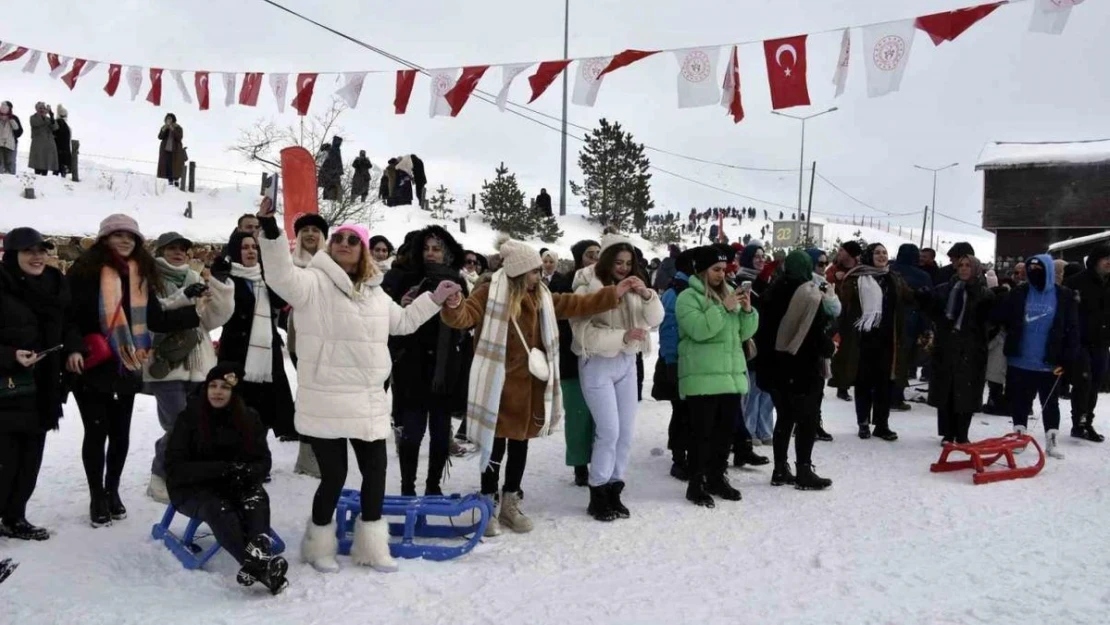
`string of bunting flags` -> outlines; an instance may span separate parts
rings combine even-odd
[[[677,62],[677,105],[683,109],[721,104],[736,123],[744,119],[739,68],[739,47],[762,44],[774,110],[809,104],[807,34],[762,41],[667,50],[627,50],[611,56],[421,70],[330,72],[295,72],[291,106],[301,117],[308,113],[320,77],[333,75],[339,87],[334,93],[350,107],[357,108],[366,78],[371,74],[394,74],[394,113],[406,114],[419,72],[429,77],[429,116],[458,116],[490,68],[500,68],[500,83],[495,104],[504,112],[513,83],[528,71],[529,105],[541,97],[560,75],[576,63],[571,101],[578,106],[593,107],[605,76],[649,57],[670,52]],[[50,78],[61,80],[71,90],[97,67],[107,65],[107,80],[102,89],[113,98],[124,81],[134,102],[147,83],[145,100],[157,107],[162,105],[164,75],[167,71],[185,103],[196,103],[201,112],[211,109],[211,78],[223,83],[224,105],[258,106],[265,76],[279,112],[285,111],[292,72],[273,73],[164,69],[70,57],[5,42],[0,42],[0,64],[23,60],[23,73],[35,73],[45,56]],[[1024,0],[1005,0],[902,20],[841,28],[822,32],[842,32],[838,61],[833,79],[836,98],[845,92],[852,55],[851,30],[861,31],[862,53],[868,97],[879,97],[899,90],[917,30],[927,33],[935,46],[955,39],[1003,5],[1020,3]],[[1062,34],[1073,8],[1084,0],[1035,0],[1029,31],[1051,34]],[[719,79],[722,51],[725,57],[724,79]],[[185,74],[192,74],[192,84],[187,84]]]

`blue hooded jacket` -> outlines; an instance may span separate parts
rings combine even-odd
[[[1042,254],[1034,257],[1042,263],[1046,271],[1045,288],[1040,290],[1030,285],[1025,299],[1024,330],[1021,338],[1020,353],[1008,358],[1008,365],[1031,371],[1052,371],[1053,367],[1046,363],[1046,353],[1049,336],[1057,313],[1056,285],[1054,278],[1054,260],[1049,254]]]
[[[679,330],[676,312],[676,304],[679,294],[673,286],[664,292],[661,299],[665,315],[659,330],[659,338],[660,344],[659,355],[667,365],[677,364],[679,355]],[[689,279],[688,275],[680,271],[674,275],[673,281],[686,283]]]

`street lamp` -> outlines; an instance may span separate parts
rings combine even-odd
[[[936,212],[935,208],[936,200],[937,174],[942,171],[958,166],[958,162],[939,168],[930,168],[914,164],[914,167],[925,171],[929,171],[933,173],[933,192],[931,209],[932,215],[930,222],[930,240],[932,245],[935,245],[935,218]]]
[[[803,181],[804,161],[805,129],[805,122],[810,119],[832,112],[837,111],[839,108],[834,106],[824,111],[806,116],[796,116],[776,111],[772,111],[773,114],[801,121],[802,122],[801,143],[799,161],[798,205],[798,216],[802,214]]]
[[[566,196],[567,184],[567,126],[568,70],[563,70],[563,82],[561,132],[560,188],[559,216],[565,216],[567,208]],[[564,15],[564,44],[563,59],[568,58],[569,50],[569,0],[565,0]]]

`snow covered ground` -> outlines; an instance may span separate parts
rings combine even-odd
[[[698,509],[683,499],[684,485],[668,476],[669,456],[650,453],[665,444],[669,406],[645,398],[640,411],[626,497],[633,518],[601,525],[585,515],[587,491],[573,486],[561,434],[533,442],[525,482],[525,509],[537,523],[534,533],[486,539],[469,555],[451,562],[401,561],[401,571],[388,576],[352,566],[344,557],[339,575],[320,575],[296,558],[316,481],[292,473],[296,445],[270,442],[274,453],[273,526],[289,545],[291,587],[278,598],[236,586],[233,561],[222,553],[203,571],[187,572],[149,532],[164,509],[144,496],[154,442],[160,433],[153,399],[141,396],[136,406],[131,451],[121,492],[130,517],[109,528],[91,529],[87,522],[88,501],[80,457],[82,425],[72,401],[59,432],[50,435],[38,490],[30,505],[29,518],[55,532],[45,544],[0,540],[0,558],[12,557],[23,565],[0,589],[0,623],[30,624],[325,623],[771,623],[804,624],[1106,623],[1110,597],[1104,579],[1110,564],[1110,542],[1105,531],[1110,477],[1109,447],[1064,439],[1065,461],[1051,461],[1036,478],[975,487],[970,471],[933,475],[928,470],[939,454],[934,411],[920,404],[891,418],[902,439],[895,443],[856,439],[852,407],[829,392],[825,401],[825,424],[836,442],[816,444],[818,472],[835,480],[832,490],[816,493],[769,486],[770,468],[730,470],[745,499],[739,503],[720,502],[715,510]],[[446,489],[466,493],[478,489],[476,460],[455,461]],[[973,422],[972,438],[1003,434],[1010,429],[1009,419],[978,415]],[[398,469],[390,446],[389,492],[398,492]],[[1038,409],[1030,428],[1042,439]],[[1108,423],[1110,412],[1103,401],[1099,422]],[[360,477],[353,467],[347,484],[355,488]]]

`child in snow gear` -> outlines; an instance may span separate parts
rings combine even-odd
[[[689,281],[689,286],[677,299],[676,312],[679,328],[679,393],[690,405],[690,423],[688,456],[689,482],[686,498],[699,506],[714,507],[713,494],[734,502],[740,500],[741,493],[731,486],[726,476],[728,456],[742,395],[748,392],[747,366],[742,344],[756,335],[760,315],[752,308],[749,293],[732,290],[725,282],[725,272],[732,252],[728,247],[708,246],[696,250],[693,255],[694,274]]]
[[[296,310],[299,352],[296,430],[310,441],[322,472],[302,546],[302,558],[319,571],[338,571],[335,511],[347,474],[347,440],[352,444],[363,478],[361,493],[361,518],[356,524],[351,560],[386,572],[398,567],[389,552],[387,524],[381,517],[386,471],[386,442],[390,429],[390,413],[384,389],[392,367],[387,347],[388,336],[411,334],[438,312],[443,300],[460,289],[456,282],[442,281],[434,292],[420,295],[406,309],[393,302],[381,287],[383,277],[371,256],[368,231],[360,225],[343,225],[333,231],[325,253],[317,253],[305,269],[294,266],[273,214],[273,205],[265,198],[258,212],[265,236],[260,245],[270,286]]]
[[[73,300],[69,310],[69,321],[84,338],[83,352],[69,356],[66,369],[72,374],[70,382],[85,428],[82,457],[90,492],[90,521],[94,528],[126,518],[127,512],[119,496],[119,484],[128,451],[131,420],[135,396],[142,388],[142,369],[154,349],[152,334],[194,330],[201,324],[195,305],[166,311],[157,297],[163,281],[154,259],[143,245],[143,238],[136,222],[126,215],[115,214],[101,221],[97,240],[76,262],[66,275]]]
[[[244,372],[238,363],[217,364],[208,372],[203,385],[190,399],[188,406],[176,419],[164,454],[170,499],[177,510],[207,524],[218,542],[241,566],[237,578],[240,584],[249,586],[258,581],[276,594],[285,588],[286,559],[272,554],[269,498],[262,483],[270,470],[271,458],[266,439],[266,430],[256,412],[245,404],[240,394]]]
[[[498,535],[501,523],[519,534],[533,530],[533,523],[520,509],[522,478],[526,464],[529,439],[548,434],[562,417],[557,319],[594,315],[617,307],[619,298],[641,282],[631,278],[590,295],[552,294],[540,278],[542,262],[537,251],[523,242],[500,237],[497,245],[504,263],[488,283],[480,285],[465,301],[460,295],[449,300],[441,315],[447,325],[460,329],[477,328],[468,397],[468,435],[478,445],[482,475],[482,493],[495,499],[497,522],[491,519],[486,535]],[[506,480],[500,498],[497,494],[501,460],[507,455]]]
[[[636,355],[651,349],[651,330],[663,322],[663,307],[656,292],[643,284],[624,296],[617,309],[573,320],[573,350],[579,357],[579,377],[586,402],[594,419],[595,429],[589,476],[591,517],[603,521],[628,517],[630,513],[620,499],[631,449],[637,405],[636,387],[637,381]],[[607,286],[614,286],[634,273],[635,250],[627,238],[617,234],[607,234],[602,239],[600,261],[592,267],[577,272],[574,281],[575,293],[587,295],[599,292]]]

